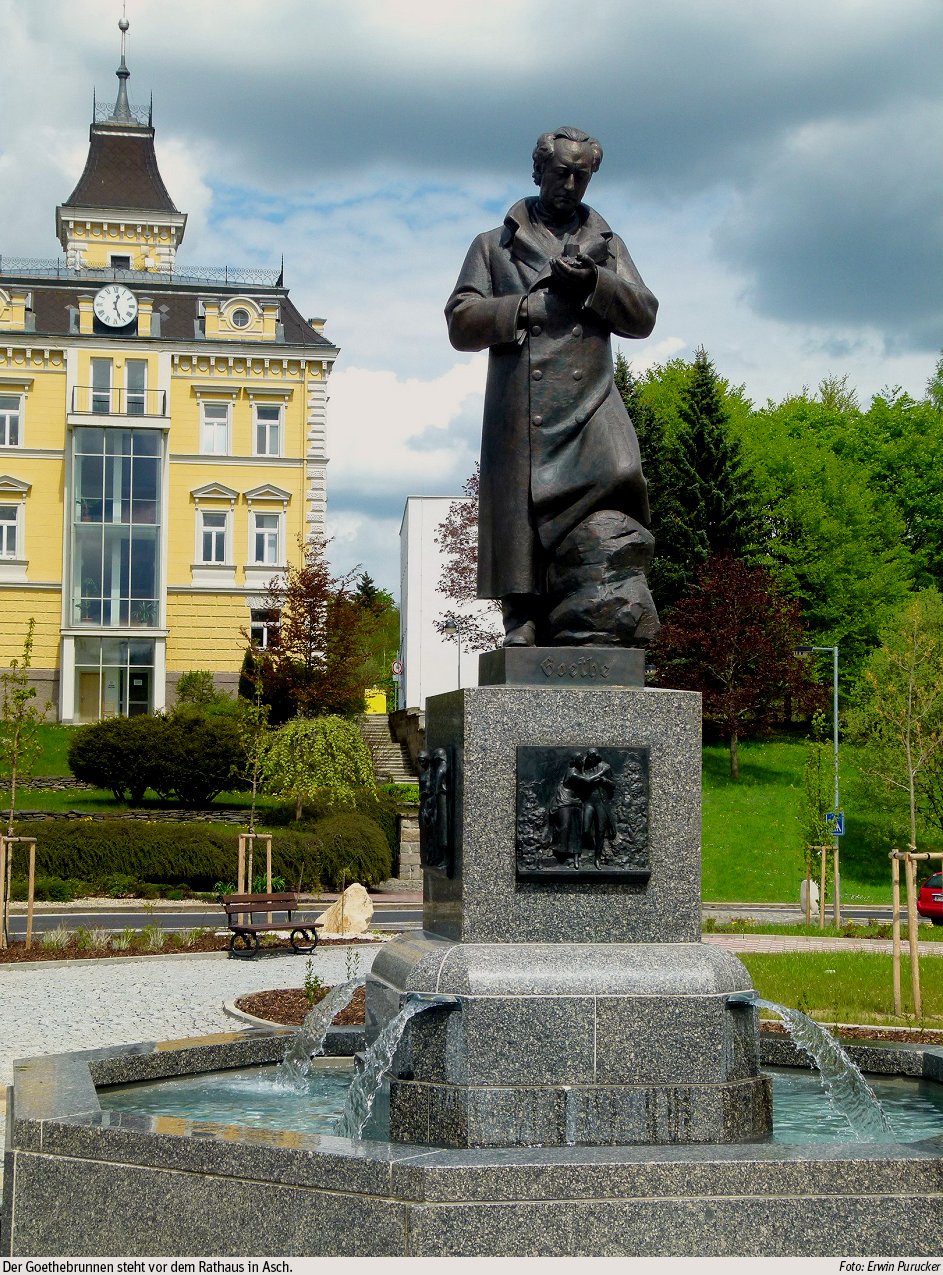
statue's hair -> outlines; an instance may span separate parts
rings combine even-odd
[[[574,127],[564,126],[553,131],[541,134],[533,151],[533,173],[534,183],[539,186],[544,165],[553,154],[555,141],[559,139],[590,145],[593,158],[592,173],[598,172],[603,156],[603,148],[597,139]]]

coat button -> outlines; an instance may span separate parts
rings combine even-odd
[[[577,425],[582,425],[586,423],[587,417],[583,414],[579,414],[575,416],[575,421]]]
[[[574,337],[578,337],[582,336],[583,330],[580,325],[577,325],[572,328],[572,334]]]
[[[534,426],[539,426],[543,423],[543,419],[542,415],[537,414],[532,417],[532,422]]]
[[[533,380],[537,381],[542,380],[543,372],[539,369],[533,371],[532,376]]]
[[[582,370],[576,368],[572,375],[574,380],[578,381],[582,379]]]
[[[531,334],[535,336],[539,336],[542,331],[542,326],[538,323],[534,323],[531,328]]]

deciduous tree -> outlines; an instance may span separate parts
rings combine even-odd
[[[355,792],[357,788],[375,788],[375,779],[369,751],[355,723],[332,714],[315,718],[297,717],[279,727],[270,737],[264,765],[267,791],[295,800],[295,818],[300,820],[304,801],[324,797],[333,805],[354,809],[356,804]]]
[[[296,714],[311,716],[325,714],[351,715],[363,710],[364,668],[367,652],[363,612],[356,598],[355,582],[359,576],[359,568],[334,576],[326,559],[326,541],[314,536],[302,544],[302,563],[289,565],[281,576],[273,580],[266,591],[264,609],[278,615],[278,624],[270,627],[266,651],[250,651],[244,669],[244,690],[261,677],[262,700],[270,706],[272,724],[277,724]]]
[[[457,622],[461,631],[461,640],[465,647],[474,650],[488,650],[500,645],[503,635],[500,619],[500,605],[496,602],[484,614],[468,612],[469,604],[477,602],[477,553],[479,481],[479,468],[476,462],[475,470],[463,487],[461,497],[451,502],[447,515],[438,528],[435,540],[442,553],[443,563],[437,591],[452,604],[435,623],[440,634],[444,634],[446,627]]]
[[[864,667],[850,721],[851,732],[867,747],[867,768],[877,779],[905,793],[908,801],[910,849],[916,849],[918,814],[922,800],[931,820],[940,821],[943,786],[943,599],[935,589],[927,589],[914,596],[895,621],[884,628],[881,647],[873,652]]]
[[[802,642],[803,634],[798,604],[782,597],[768,571],[726,555],[713,555],[698,569],[695,586],[676,604],[651,651],[659,685],[701,692],[704,720],[714,725],[729,745],[731,778],[739,779],[739,741],[762,732],[778,715],[787,696],[810,709],[819,692],[803,662],[795,657],[795,647]]]

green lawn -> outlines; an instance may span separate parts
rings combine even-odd
[[[910,964],[906,956],[902,960],[901,980],[903,1019],[895,1019],[893,1012],[892,959],[890,955],[855,952],[791,953],[741,953],[740,958],[749,971],[760,997],[797,1009],[820,1021],[851,1023],[902,1023],[914,1025],[910,992]],[[943,1022],[943,957],[929,956],[921,960],[922,1026],[939,1027]]]
[[[702,889],[706,901],[798,902],[800,883],[804,874],[801,828],[805,744],[792,739],[741,744],[741,779],[737,782],[730,780],[728,752],[721,744],[704,748],[703,784]],[[842,804],[846,814],[846,833],[841,842],[841,890],[843,903],[889,903],[891,895],[888,850],[906,843],[907,810],[896,796],[883,793],[859,769],[857,749],[843,744],[840,751]],[[926,848],[940,848],[940,832],[926,841]]]
[[[703,811],[702,894],[710,902],[798,902],[800,882],[804,874],[800,823],[803,799],[803,774],[806,752],[803,740],[787,738],[741,744],[741,779],[735,783],[729,777],[728,750],[722,745],[708,745],[703,751]],[[841,788],[847,831],[841,842],[842,899],[845,904],[890,902],[889,850],[906,842],[907,812],[898,796],[886,794],[859,771],[857,749],[841,744]],[[32,791],[21,793],[20,808],[93,811],[118,809],[108,793],[100,792],[47,793]],[[37,775],[68,775],[66,756],[73,727],[46,725],[41,728],[42,753],[33,773]],[[222,809],[247,805],[248,794],[226,792],[214,803]],[[928,837],[921,848],[939,848],[943,839],[939,832]],[[273,797],[258,798],[259,811],[283,804]]]
[[[76,728],[47,723],[39,726],[39,740],[42,750],[32,768],[32,774],[37,777],[44,776],[66,776],[70,774],[67,759],[69,743]]]

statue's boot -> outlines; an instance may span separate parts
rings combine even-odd
[[[503,646],[535,646],[536,626],[533,610],[534,600],[527,595],[510,595],[502,601],[502,613],[505,631]]]

